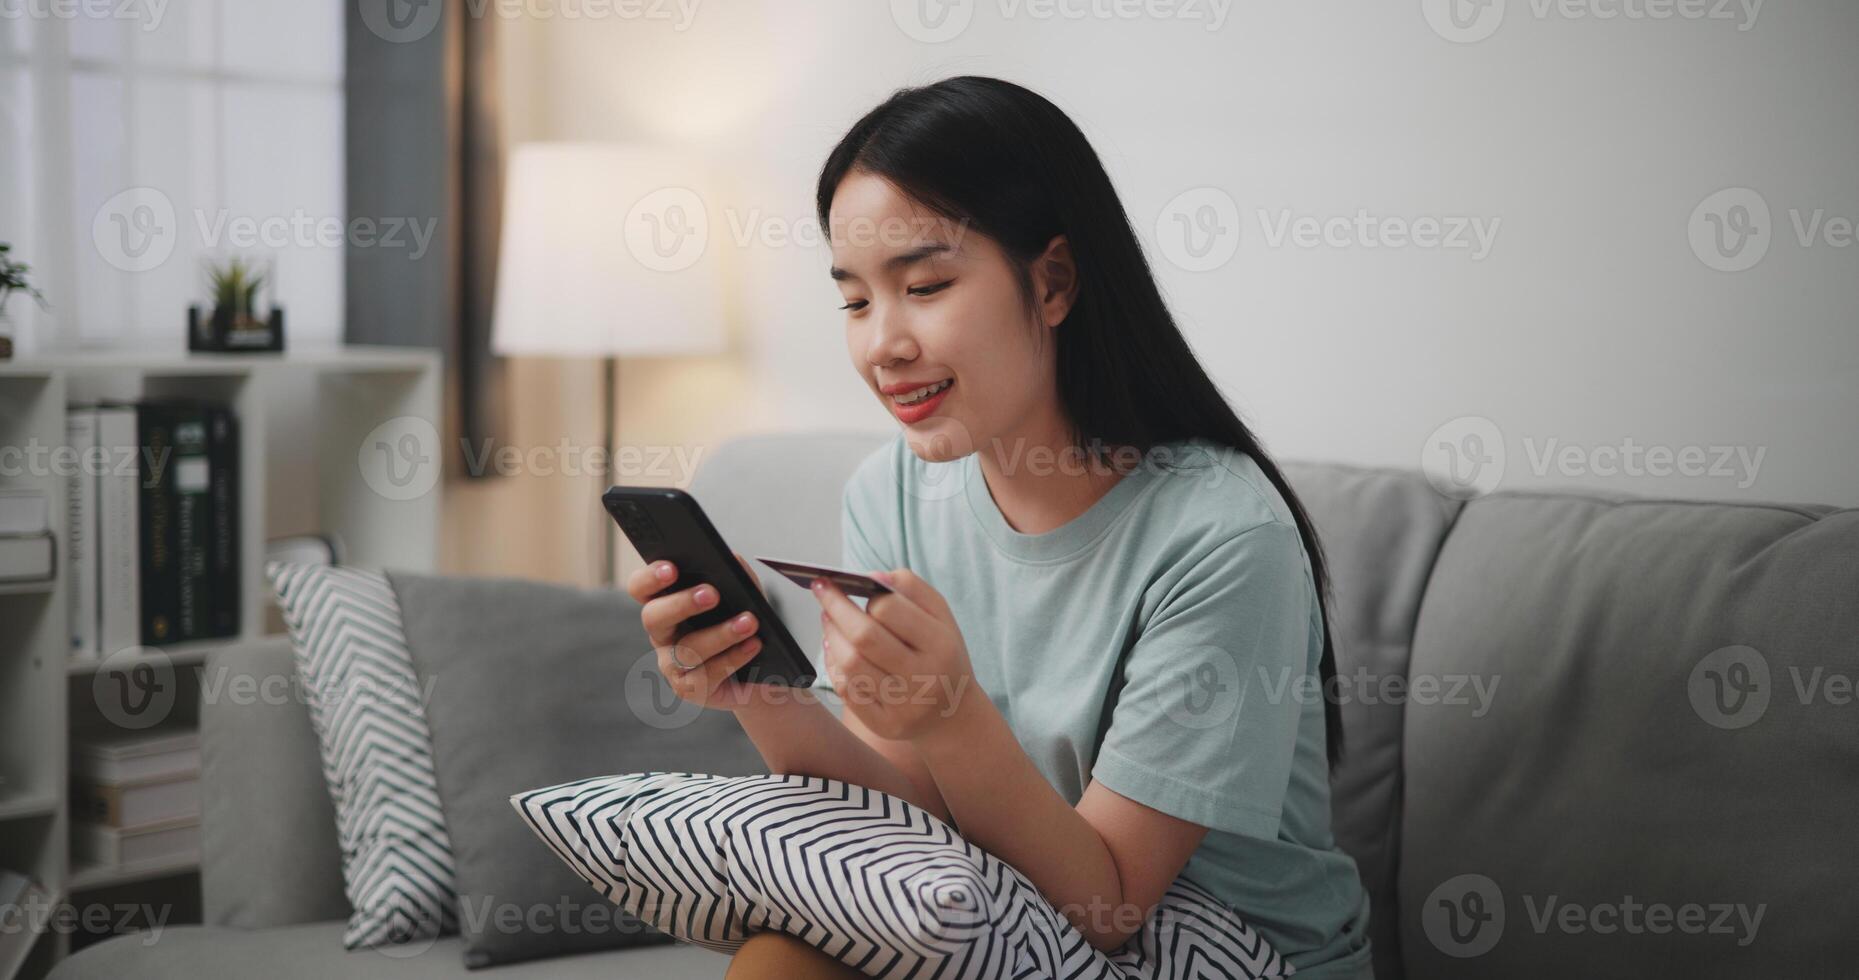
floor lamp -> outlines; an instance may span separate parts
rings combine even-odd
[[[497,355],[603,359],[603,445],[611,468],[617,455],[617,369],[619,358],[714,353],[724,350],[722,279],[708,220],[707,182],[696,162],[655,147],[594,143],[535,143],[516,146],[508,165],[491,346]],[[603,584],[613,585],[616,565],[614,530],[602,512]],[[626,482],[612,468],[605,483]]]

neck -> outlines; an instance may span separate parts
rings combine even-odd
[[[1085,512],[1127,474],[1074,448],[1062,421],[1047,419],[1013,433],[997,436],[978,448],[979,462],[989,493],[1010,527],[1021,534],[1040,534],[1058,528]]]

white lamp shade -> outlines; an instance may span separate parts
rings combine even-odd
[[[723,350],[725,337],[719,243],[711,233],[709,183],[697,164],[661,150],[612,144],[538,143],[516,147],[508,168],[492,332],[492,350],[501,355],[606,356],[709,353]]]

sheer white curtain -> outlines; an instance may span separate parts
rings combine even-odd
[[[52,308],[42,312],[18,296],[11,304],[22,352],[73,347],[183,348],[187,304],[205,298],[204,257],[244,251],[272,260],[292,344],[332,342],[341,336],[344,231],[343,16],[342,0],[0,0],[0,241],[13,241],[15,257],[33,265]]]

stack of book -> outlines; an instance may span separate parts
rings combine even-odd
[[[29,488],[0,488],[0,585],[52,580],[55,570],[55,547],[49,524],[48,502],[43,491]]]
[[[200,757],[197,731],[159,727],[138,733],[103,732],[74,736],[71,781],[73,823],[71,836],[74,862],[98,868],[122,870],[144,865],[199,859],[200,789]]]
[[[238,422],[230,407],[194,401],[168,400],[71,406],[67,414],[68,440],[81,463],[69,484],[67,551],[70,584],[71,654],[75,660],[95,660],[129,647],[238,635],[240,628]]]

